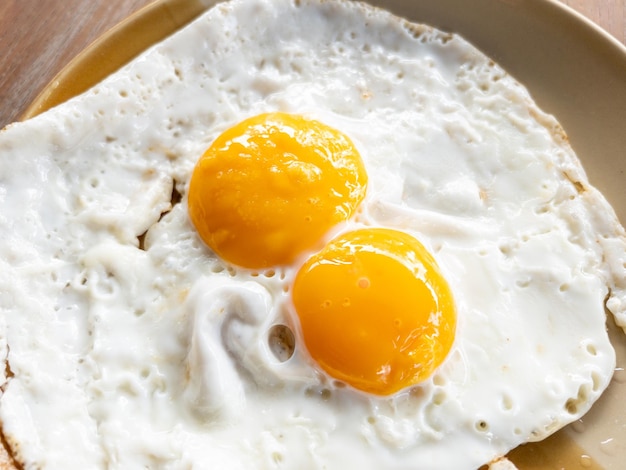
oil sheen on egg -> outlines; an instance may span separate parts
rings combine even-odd
[[[626,327],[626,240],[611,207],[590,184],[557,123],[538,109],[522,86],[461,38],[404,21],[363,4],[330,1],[236,0],[217,6],[189,26],[153,48],[89,92],[27,122],[14,124],[0,133],[0,351],[6,360],[0,404],[1,429],[17,460],[27,468],[406,469],[474,469],[523,442],[539,440],[584,414],[607,386],[614,368],[614,353],[605,331],[605,302],[620,326]],[[203,242],[188,213],[190,183],[197,163],[219,136],[249,119],[276,111],[325,124],[352,143],[360,155],[367,187],[346,212],[291,254],[277,260],[225,259]],[[299,287],[345,281],[345,275],[313,270],[327,259],[345,259],[344,247],[370,245],[393,261],[421,250],[436,274],[421,277],[439,288],[442,311],[454,310],[454,321],[438,343],[450,349],[431,372],[405,383],[392,377],[393,388],[371,390],[350,379],[369,367],[368,351],[341,346],[349,327],[333,325],[333,337],[319,324],[307,323],[299,306]],[[386,287],[373,293],[383,305],[410,304],[409,290]],[[280,222],[286,237],[308,233],[301,220],[287,216]],[[367,323],[387,348],[386,329]],[[406,248],[385,247],[398,233]],[[280,213],[253,213],[270,224]],[[269,190],[239,184],[264,198]],[[285,170],[277,164],[275,181],[284,182]],[[255,228],[245,227],[245,236],[253,240]],[[394,303],[384,303],[387,289]]]

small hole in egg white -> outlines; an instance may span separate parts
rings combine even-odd
[[[565,408],[567,412],[573,415],[578,413],[580,405],[587,402],[588,398],[588,389],[586,384],[582,384],[579,388],[577,397],[568,399],[565,404]]]
[[[568,413],[573,415],[577,414],[577,404],[576,400],[572,399],[568,399],[565,405],[565,409],[566,409]]]
[[[279,463],[283,461],[283,456],[279,452],[276,452],[272,453],[272,459],[275,463]]]
[[[437,374],[433,376],[433,384],[437,386],[441,386],[445,385],[446,381],[445,377],[439,374]]]
[[[268,334],[268,345],[270,350],[275,357],[277,359],[281,362],[285,362],[293,356],[295,348],[295,337],[291,329],[285,325],[279,324],[271,327]]]
[[[372,416],[370,416],[367,418],[367,422],[372,425],[374,425],[376,422],[376,418]]]
[[[591,376],[592,382],[592,390],[596,392],[600,390],[601,386],[601,381],[602,383],[600,376],[597,372],[592,372]]]
[[[559,288],[560,292],[565,292],[569,290],[569,284],[565,283],[561,285],[560,286]]]
[[[597,354],[597,350],[594,344],[590,343],[586,345],[586,349],[588,353],[592,356],[596,356]]]
[[[211,267],[211,272],[215,274],[217,274],[222,273],[225,269],[226,268],[222,265],[220,264],[216,264]]]
[[[403,26],[406,32],[416,39],[420,39],[424,33],[423,34],[423,30],[413,23],[407,22],[402,25]]]
[[[178,183],[175,178],[172,181],[172,191],[170,197],[170,202],[172,207],[176,206],[178,204],[182,201],[182,195],[180,191],[178,189]]]
[[[475,427],[478,431],[483,432],[484,432],[488,431],[489,427],[487,422],[483,420],[479,420],[475,425]]]
[[[147,231],[138,236],[137,238],[138,242],[138,248],[143,251],[145,251],[145,239],[147,232]]]
[[[513,409],[513,407],[514,403],[512,398],[508,395],[504,394],[501,399],[501,408],[506,411],[509,411]]]
[[[266,278],[273,278],[275,275],[276,274],[274,270],[273,269],[269,269],[271,270],[268,270],[263,273]]]
[[[433,404],[439,406],[443,404],[445,402],[446,396],[445,392],[441,391],[435,393],[432,400]]]

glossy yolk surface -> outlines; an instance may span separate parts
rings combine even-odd
[[[363,391],[381,395],[388,395],[426,379],[445,358],[453,342],[456,320],[454,304],[450,290],[434,259],[416,239],[405,233],[389,229],[375,228],[349,232],[333,240],[319,253],[308,260],[298,273],[293,288],[293,301],[306,348],[315,361],[331,376]]]
[[[198,162],[191,177],[188,200],[190,217],[203,240],[220,256],[227,261],[246,268],[262,268],[290,263],[302,252],[319,244],[327,231],[336,224],[349,218],[365,195],[367,176],[360,155],[348,137],[338,131],[319,122],[299,116],[282,113],[272,113],[252,117],[232,127],[219,136]]]

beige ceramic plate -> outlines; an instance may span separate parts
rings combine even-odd
[[[622,223],[626,222],[626,48],[586,19],[553,0],[472,0],[471,4],[465,0],[369,0],[411,20],[430,24],[444,30],[459,33],[495,60],[529,89],[541,108],[555,115],[565,129],[593,184],[600,189],[613,205]],[[149,46],[157,42],[187,23],[212,4],[215,0],[157,0],[111,30],[88,48],[67,66],[30,106],[23,118],[31,117],[87,89]],[[602,468],[613,470],[623,469],[626,458],[626,407],[622,404],[626,393],[626,371],[618,369],[609,390],[586,417],[543,443],[527,445],[514,452],[512,457],[522,469],[568,470]],[[618,367],[626,365],[626,337],[610,324],[614,342],[618,350]]]

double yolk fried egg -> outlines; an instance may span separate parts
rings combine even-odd
[[[522,86],[464,40],[359,3],[327,1],[235,0],[220,4],[83,95],[29,121],[10,126],[0,133],[0,349],[5,362],[0,410],[3,434],[16,459],[27,468],[430,469],[473,470],[524,442],[540,440],[583,415],[609,383],[616,359],[605,329],[605,304],[620,326],[626,326],[626,240],[611,207],[590,184],[555,120],[538,109]]]
[[[365,196],[367,176],[360,154],[347,136],[319,122],[283,113],[273,113],[250,118],[221,134],[198,162],[190,182],[188,200],[190,217],[203,240],[224,260],[248,268],[268,268],[293,263],[319,244],[335,226],[349,219]],[[433,258],[417,240],[404,232],[378,228],[361,228],[336,237],[302,266],[293,284],[293,301],[304,341],[311,356],[332,376],[364,391],[387,395],[426,379],[444,359],[452,344],[456,316],[451,293]]]

